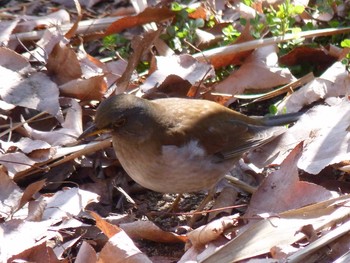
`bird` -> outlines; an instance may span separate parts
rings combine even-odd
[[[152,100],[145,99],[129,94],[118,94],[109,97],[101,102],[97,108],[93,125],[80,135],[79,140],[97,134],[110,133],[112,137],[113,148],[121,165],[130,177],[140,185],[154,191],[164,193],[189,193],[212,189],[233,167],[246,152],[253,150],[269,142],[286,130],[285,125],[297,121],[301,114],[295,113],[266,117],[249,117],[215,102],[202,99],[178,98],[164,98]]]

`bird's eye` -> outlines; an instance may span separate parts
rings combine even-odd
[[[122,117],[123,118],[120,118],[113,123],[113,126],[116,128],[123,126],[126,122],[126,118]]]

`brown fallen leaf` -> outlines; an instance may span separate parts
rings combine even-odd
[[[85,241],[83,241],[82,244],[79,249],[77,256],[75,260],[75,263],[96,263],[97,261],[97,253],[89,243]]]
[[[348,143],[350,136],[348,129],[350,121],[350,101],[346,98],[341,99],[333,98],[326,99],[326,105],[320,105],[313,108],[304,114],[294,126],[289,129],[280,137],[275,141],[261,147],[261,151],[257,152],[252,152],[248,154],[248,159],[259,167],[263,167],[270,163],[280,164],[294,146],[301,141],[304,141],[304,149],[301,157],[297,164],[299,168],[311,174],[317,174],[327,166],[350,160],[350,156],[348,148]]]
[[[9,218],[13,213],[19,205],[21,197],[23,192],[22,191],[10,178],[8,174],[7,174],[3,171],[3,167],[1,167],[0,172],[0,205],[1,217],[5,218]]]
[[[186,54],[181,55],[176,55],[164,57],[158,56],[156,58],[156,64],[157,70],[154,71],[140,87],[139,95],[145,94],[149,97],[152,93],[156,93],[160,90],[168,88],[164,84],[171,87],[171,83],[169,80],[170,77],[173,83],[178,82],[178,78],[174,78],[177,76],[185,81],[189,82],[192,85],[196,85],[204,79],[216,75],[212,67],[206,63],[199,62],[190,55]],[[188,92],[182,92],[180,87],[178,87],[179,91],[178,94],[184,93],[186,94]]]
[[[320,231],[325,228],[328,229],[330,225],[335,225],[346,218],[349,213],[350,195],[345,195],[325,201],[300,208],[287,211],[267,218],[259,221],[254,220],[245,231],[214,252],[204,258],[201,258],[201,262],[205,263],[214,262],[237,262],[241,260],[251,258],[258,255],[269,253],[272,247],[289,245],[306,237],[299,231],[304,225],[312,224],[315,231]]]
[[[17,219],[12,219],[1,224],[0,225],[0,230],[3,234],[0,238],[1,247],[0,262],[12,262],[7,260],[12,257],[24,253],[32,248],[42,244],[46,245],[46,241],[56,236],[56,233],[53,231],[48,231],[49,227],[55,222],[52,220],[47,220],[39,222],[34,222]]]
[[[25,154],[20,152],[17,152],[13,153],[8,153],[0,155],[0,164],[1,164],[5,167],[6,167],[8,174],[13,178],[18,173],[25,170],[29,169],[33,166],[35,166],[36,162],[30,158]]]
[[[106,29],[105,34],[106,35],[108,35],[121,32],[122,30],[133,27],[138,26],[152,22],[161,22],[161,21],[170,19],[175,16],[175,12],[166,7],[148,7],[142,12],[134,16],[130,16],[123,18],[122,18],[117,21],[113,23]]]
[[[19,18],[9,21],[4,21],[4,19],[0,25],[0,42],[2,46],[6,47],[9,45],[11,34],[16,27],[20,20]],[[11,47],[14,48],[16,47]]]
[[[202,5],[198,7],[194,10],[194,11],[188,14],[188,17],[194,19],[200,18],[204,20],[206,20],[210,15],[211,14],[210,9],[203,5]]]
[[[285,211],[302,207],[311,204],[327,200],[333,196],[332,193],[321,186],[307,182],[299,181],[297,164],[303,149],[302,144],[299,144],[287,157],[282,163],[280,169],[267,176],[267,177],[252,196],[250,203],[244,217],[251,218],[262,213],[276,214]]]
[[[43,221],[52,220],[62,220],[64,217],[67,222],[69,218],[73,218],[73,216],[78,216],[85,208],[89,203],[98,201],[98,197],[96,194],[76,188],[65,188],[62,190],[58,191],[52,196],[45,196],[44,199],[47,204],[46,208],[43,214]]]
[[[22,261],[30,262],[43,263],[48,263],[46,262],[55,263],[61,263],[61,262],[57,257],[55,254],[54,250],[44,242],[42,242],[38,244],[31,247],[20,253],[9,258],[7,262],[17,262],[17,260]]]
[[[82,112],[81,107],[77,101],[73,99],[67,99],[66,101],[69,107],[66,114],[64,122],[61,123],[62,127],[56,130],[45,132],[47,131],[42,131],[31,128],[27,123],[24,123],[23,126],[26,130],[31,138],[44,141],[48,143],[52,146],[65,145],[72,143],[75,143],[77,138],[82,132]]]
[[[222,235],[225,230],[231,227],[235,224],[236,224],[238,215],[233,215],[231,216],[223,217],[213,221],[204,226],[202,226],[188,233],[187,235],[192,245],[197,248],[202,248],[207,244],[217,239]]]
[[[271,89],[277,86],[286,84],[297,79],[295,78],[288,69],[284,69],[278,66],[277,62],[278,59],[275,46],[267,46],[255,50],[244,62],[241,67],[217,85],[215,87],[215,91],[222,93],[230,94],[234,95],[243,93],[246,89],[253,90],[266,90]],[[235,99],[232,99],[228,102],[230,103]]]
[[[69,23],[70,21],[70,16],[67,10],[63,9],[60,9],[55,12],[49,13],[48,15],[34,16],[27,15],[23,15],[20,24],[19,22],[16,28],[15,27],[16,32],[26,32],[31,31],[35,28],[43,28],[48,27],[54,25],[61,25],[65,23]]]
[[[349,93],[350,89],[350,78],[347,70],[345,65],[340,62],[336,62],[330,67],[319,77],[311,81],[289,96],[278,105],[278,111],[280,112],[284,111],[288,112],[292,112],[299,111],[303,107],[309,105],[318,100],[333,97],[343,96]]]
[[[11,152],[11,149],[13,149],[13,147],[20,149],[23,153],[27,154],[31,153],[36,150],[46,150],[51,148],[50,144],[40,140],[31,140],[33,139],[23,137],[17,142],[11,142],[13,141],[8,142],[2,141],[0,139],[2,149],[6,152]]]
[[[287,66],[291,66],[298,65],[302,64],[317,65],[317,70],[323,71],[337,61],[338,57],[333,56],[329,53],[329,49],[325,48],[314,48],[306,46],[300,46],[293,49],[293,50],[279,58],[279,62]]]
[[[79,78],[82,76],[82,72],[79,61],[78,62],[77,56],[73,50],[61,42],[60,42],[55,45],[52,51],[49,55],[48,60],[46,65],[48,72],[49,76],[53,78],[58,85],[64,84],[65,83]]]
[[[62,95],[69,97],[76,98],[83,101],[97,100],[100,101],[105,93],[107,89],[107,85],[106,80],[104,75],[92,77],[88,79],[78,79],[72,80],[58,87]]]
[[[82,72],[82,78],[87,79],[91,78],[92,77],[104,75],[107,71],[108,73],[107,65],[96,58],[88,54],[85,50],[83,43],[81,43],[77,51],[77,58],[80,64]]]
[[[152,263],[152,261],[137,248],[129,237],[125,233],[124,231],[120,231],[110,238],[99,254],[98,263],[111,263],[109,262],[120,263],[126,262],[131,263]]]
[[[92,211],[89,211],[90,215],[94,218],[96,222],[96,226],[109,238],[113,237],[116,234],[122,231],[121,228],[108,222],[101,217],[96,213]]]
[[[23,76],[17,72],[3,68],[0,71],[0,76],[2,76],[1,83],[3,87],[0,91],[1,98],[6,102],[15,105],[29,108],[41,111],[45,111],[55,117],[60,121],[64,120],[62,114],[59,104],[59,92],[57,86],[47,75],[42,72],[33,73],[28,78]]]
[[[109,87],[113,84],[121,77],[127,66],[127,62],[123,60],[120,60],[116,61],[111,61],[106,63],[106,65],[107,69],[105,74],[107,82],[107,86]]]
[[[46,179],[44,179],[32,183],[26,187],[21,198],[19,205],[17,209],[18,210],[20,209],[33,198],[33,195],[37,193],[44,187],[46,183]]]
[[[244,62],[249,56],[253,51],[254,50],[250,50],[246,51],[243,51],[234,53],[226,54],[221,54],[219,53],[214,56],[210,57],[209,60],[215,69],[230,65],[242,65]],[[231,45],[236,44],[243,43],[254,39],[250,33],[251,26],[248,22],[241,34],[233,44]]]
[[[10,70],[17,71],[27,72],[30,68],[30,64],[29,61],[25,57],[10,49],[4,47],[0,47],[0,55],[1,59],[0,62],[0,66],[4,67]]]
[[[127,90],[132,74],[139,62],[144,52],[148,51],[154,42],[159,36],[163,28],[159,26],[158,30],[154,31],[147,32],[142,35],[138,35],[133,38],[131,45],[134,51],[132,55],[128,61],[126,68],[122,75],[116,82],[116,89],[115,93],[117,94],[125,92]]]
[[[234,205],[236,200],[238,196],[238,191],[235,187],[227,186],[229,187],[224,187],[221,191],[219,196],[216,199],[214,204],[215,205],[210,209],[215,211],[213,211],[209,213],[208,222],[211,222],[214,218],[219,217],[219,215],[230,215],[232,211],[232,208],[224,209],[226,210],[220,209],[224,207],[229,207]]]
[[[173,243],[180,242],[184,242],[188,241],[186,236],[178,235],[177,234],[165,231],[162,230],[152,222],[148,221],[134,221],[136,222],[126,223],[120,224],[119,226],[132,238],[151,240],[157,242]]]

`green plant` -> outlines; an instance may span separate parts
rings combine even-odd
[[[217,23],[214,15],[212,15],[208,18],[210,19],[206,22],[206,27],[211,28],[215,26],[216,24]]]
[[[276,115],[278,112],[277,106],[273,104],[269,106],[269,115]]]
[[[194,19],[189,18],[188,14],[194,11],[194,9],[189,8],[178,3],[174,2],[171,6],[172,10],[177,12],[175,19],[173,24],[167,27],[166,33],[161,36],[163,40],[165,40],[172,49],[181,52],[189,51],[191,49],[190,45],[195,43],[196,38],[197,40],[196,29],[201,28],[205,26],[205,22],[202,18]]]
[[[141,62],[137,65],[136,70],[138,73],[147,72],[145,71],[149,70],[150,66],[150,62],[146,61],[139,61]]]
[[[343,3],[345,1],[341,0],[316,0],[314,4],[314,6],[318,13],[333,13],[333,9],[335,5],[337,6]]]
[[[128,57],[130,53],[130,41],[119,34],[115,34],[104,37],[102,40],[102,46],[99,51],[100,52],[109,51],[114,52],[112,53],[118,52],[119,55],[124,58],[128,58]]]
[[[349,50],[349,51],[346,56],[342,61],[343,64],[346,65],[347,70],[350,71],[349,69],[350,67],[350,39],[344,39],[341,43],[341,47],[346,48]]]
[[[255,18],[249,20],[249,22],[251,26],[251,34],[254,38],[258,39],[262,37],[262,33],[266,26],[262,21],[261,17],[258,13],[255,17]],[[240,22],[243,26],[246,26],[247,22],[246,19],[242,18],[241,17]]]
[[[223,44],[226,45],[230,44],[236,40],[240,35],[241,33],[234,28],[232,24],[231,24],[226,27],[222,29],[222,30],[224,36],[224,40]]]
[[[295,16],[300,14],[304,11],[304,7],[299,5],[294,5],[290,3],[290,0],[287,0],[282,4],[278,6],[278,10],[276,10],[272,7],[266,12],[266,16],[267,22],[270,28],[271,33],[276,36],[285,34],[290,33],[300,32],[302,30],[298,27],[295,27]]]
[[[219,68],[215,70],[215,77],[212,78],[207,80],[207,82],[212,84],[218,82],[222,81],[224,79],[230,75],[235,68],[235,66],[233,65],[228,65],[229,66]]]
[[[254,2],[254,0],[242,0],[243,3],[248,6],[252,6],[252,5]]]

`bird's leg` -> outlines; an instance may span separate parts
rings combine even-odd
[[[227,179],[232,185],[237,187],[237,188],[242,190],[248,193],[252,194],[258,189],[255,187],[251,186],[248,184],[231,175],[225,175],[225,179]]]
[[[183,194],[178,194],[175,200],[171,206],[168,210],[168,212],[174,212],[178,211],[179,205],[180,202],[182,197],[183,197]]]
[[[211,209],[217,210],[221,207],[232,206],[237,197],[239,188],[247,189],[249,185],[240,181],[237,183],[238,179],[234,178],[236,183],[235,185],[228,184],[226,180],[221,181],[209,190],[207,195],[202,201],[197,208],[194,214],[190,220],[189,225],[192,226],[198,220],[204,209],[207,204],[213,199],[216,192],[220,187],[220,195],[217,197],[213,206]],[[209,221],[215,217],[219,213],[226,212],[230,213],[226,210],[222,210],[220,211],[210,211],[214,213],[209,214],[208,221]],[[252,186],[248,190],[252,191],[255,190]],[[245,187],[240,187],[243,183]]]
[[[206,196],[201,202],[198,206],[193,215],[190,219],[189,222],[189,226],[191,226],[191,227],[197,222],[201,215],[201,213],[207,204],[213,199],[216,192],[217,188],[218,187],[214,186],[208,192]]]

